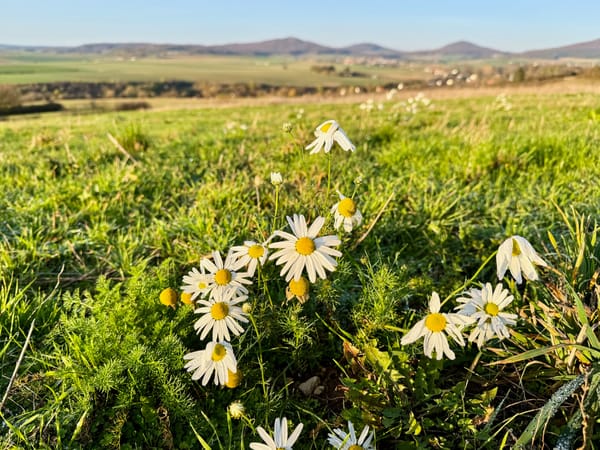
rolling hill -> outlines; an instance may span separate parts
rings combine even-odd
[[[555,48],[534,50],[518,53],[507,52],[479,45],[466,41],[458,41],[436,49],[406,52],[388,48],[372,43],[360,43],[343,47],[331,47],[292,37],[287,38],[245,43],[235,43],[219,45],[135,43],[93,43],[70,47],[23,46],[0,44],[0,52],[15,51],[77,54],[107,54],[151,56],[169,54],[202,55],[200,54],[252,56],[289,55],[295,56],[314,55],[339,55],[404,59],[444,60],[449,59],[486,59],[504,57],[555,59],[560,58],[600,58],[600,39]]]

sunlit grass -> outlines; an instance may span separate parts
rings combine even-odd
[[[0,123],[0,368],[0,395],[4,394],[33,319],[34,331],[2,412],[2,444],[41,448],[196,448],[203,443],[213,448],[244,448],[257,441],[256,426],[270,430],[277,416],[305,426],[295,448],[327,448],[327,434],[352,420],[357,429],[371,425],[379,448],[507,448],[518,443],[592,442],[598,433],[593,429],[600,348],[597,335],[598,267],[597,216],[599,208],[600,125],[591,114],[600,98],[592,95],[510,96],[511,110],[499,108],[495,97],[438,101],[413,113],[393,100],[368,112],[357,105],[274,106],[74,116],[64,115]],[[285,215],[326,216],[326,234],[334,233],[330,207],[340,199],[335,190],[354,197],[364,217],[362,226],[342,238],[338,270],[311,286],[308,301],[286,300],[285,283],[272,265],[261,270],[248,299],[252,309],[244,332],[233,344],[244,379],[234,390],[196,383],[184,369],[183,355],[202,346],[192,326],[197,317],[190,306],[166,307],[158,298],[164,288],[180,289],[182,277],[215,249],[222,253],[246,240],[265,241],[274,230],[285,226]],[[481,268],[506,238],[514,234],[525,236],[553,269],[540,269],[541,281],[520,286],[505,282],[515,299],[510,309],[520,317],[509,338],[482,346],[453,347],[457,359],[438,361],[424,357],[419,343],[401,347],[400,339],[425,313],[433,290],[444,298],[465,288],[465,283],[480,269],[474,283],[497,282],[493,261]],[[310,155],[302,148],[312,141],[315,126],[334,117],[357,147],[354,153],[334,148],[329,180],[327,154]],[[246,416],[235,421],[226,408],[235,400],[243,401]],[[319,392],[302,393],[300,385],[317,375]],[[283,183],[278,191],[271,183],[270,172],[281,172]],[[457,304],[452,297],[443,308],[447,313]],[[126,154],[108,138],[108,132],[121,144]],[[542,427],[530,425],[538,412]],[[588,424],[583,435],[578,425],[583,419]]]

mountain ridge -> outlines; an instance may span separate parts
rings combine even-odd
[[[107,42],[91,43],[74,46],[41,46],[0,44],[0,51],[23,51],[69,53],[100,54],[123,53],[132,55],[141,54],[157,54],[168,53],[227,55],[254,56],[287,55],[297,56],[310,55],[338,55],[403,59],[440,59],[460,57],[464,59],[485,59],[501,57],[514,57],[547,59],[568,58],[600,58],[600,39],[576,43],[558,47],[517,52],[508,52],[483,46],[464,40],[456,41],[435,49],[414,51],[403,51],[384,47],[374,43],[359,43],[343,47],[327,46],[293,37],[254,42],[222,44],[218,45],[184,44],[164,44],[137,42]]]

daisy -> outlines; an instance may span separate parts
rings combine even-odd
[[[329,444],[339,450],[375,450],[375,446],[371,442],[373,439],[373,432],[369,433],[369,426],[364,427],[358,439],[357,439],[353,423],[348,420],[348,426],[349,432],[347,433],[338,428],[334,429],[333,433],[329,433],[328,438]]]
[[[311,150],[310,154],[317,154],[323,147],[326,154],[331,150],[334,140],[346,151],[354,151],[356,147],[351,142],[343,130],[335,120],[328,120],[317,127],[314,132],[316,139],[310,144],[305,147],[306,150]]]
[[[299,280],[290,280],[286,289],[286,298],[288,301],[295,297],[298,299],[301,304],[305,303],[309,298],[309,282],[305,277],[301,276]]]
[[[283,183],[283,179],[281,173],[279,172],[271,172],[270,176],[270,180],[271,182],[274,186],[278,186],[282,184]]]
[[[230,249],[231,256],[237,260],[236,268],[246,267],[249,276],[253,276],[256,270],[258,263],[263,267],[268,255],[268,250],[266,244],[259,244],[253,241],[244,241],[244,244],[240,246],[235,246]]]
[[[342,242],[337,236],[331,236],[317,237],[325,221],[324,217],[317,217],[309,229],[303,215],[294,214],[292,218],[288,216],[286,217],[293,234],[278,230],[273,233],[285,240],[271,243],[269,247],[279,249],[272,254],[269,259],[274,259],[277,265],[284,264],[279,275],[283,276],[287,274],[285,280],[289,282],[292,278],[299,282],[302,272],[305,268],[310,282],[315,283],[317,275],[322,279],[326,278],[325,270],[334,271],[337,263],[333,257],[341,257],[341,252],[330,247],[337,246]]]
[[[444,354],[451,360],[455,359],[455,355],[449,346],[446,334],[447,333],[460,345],[464,347],[465,343],[459,328],[471,321],[468,317],[452,313],[448,314],[444,313],[440,313],[440,299],[437,293],[433,291],[429,304],[430,313],[426,317],[415,324],[401,340],[401,345],[406,345],[414,342],[424,336],[424,351],[425,355],[432,359],[432,351],[435,350],[437,360],[441,360]]]
[[[243,332],[243,329],[238,322],[248,322],[241,308],[238,304],[243,302],[248,298],[246,295],[234,296],[237,292],[234,288],[223,291],[215,291],[214,295],[208,300],[201,300],[197,303],[200,307],[193,311],[197,314],[204,314],[195,322],[194,327],[200,335],[200,339],[204,339],[210,330],[212,330],[212,341],[218,341],[224,340],[230,341],[230,332],[237,336]]]
[[[236,271],[238,267],[235,257],[229,252],[224,262],[219,252],[215,250],[212,254],[214,262],[207,258],[201,259],[201,265],[205,270],[209,272],[211,276],[209,285],[207,289],[209,290],[211,295],[215,295],[233,287],[238,293],[244,294],[248,294],[248,289],[243,285],[252,283],[247,278],[249,274]]]
[[[228,380],[230,373],[237,373],[237,362],[231,344],[223,341],[219,342],[213,341],[207,344],[205,350],[196,351],[184,355],[184,359],[190,361],[183,366],[187,371],[192,372],[192,380],[199,380],[202,376],[202,385],[206,385],[214,372],[214,383],[224,385]]]
[[[459,313],[470,317],[477,322],[476,326],[472,331],[469,337],[469,342],[476,342],[479,348],[488,340],[496,335],[500,340],[509,337],[509,333],[507,325],[516,325],[517,314],[503,313],[502,310],[512,302],[514,298],[508,290],[504,289],[501,283],[497,284],[493,291],[491,283],[486,283],[482,289],[472,289],[466,293],[467,297],[461,297],[456,300],[462,304],[457,307]]]
[[[351,198],[346,197],[338,191],[340,201],[333,205],[331,212],[335,218],[334,227],[337,231],[343,224],[344,232],[351,232],[354,227],[359,225],[362,221],[362,214],[357,208],[355,201]]]
[[[297,426],[290,436],[288,438],[287,420],[285,417],[281,419],[279,418],[275,418],[274,431],[274,439],[260,426],[256,428],[256,430],[261,438],[263,439],[264,443],[250,443],[249,447],[254,450],[292,450],[292,447],[298,438],[304,425],[301,423]]]
[[[191,294],[191,301],[193,301],[199,296],[204,296],[209,290],[209,286],[211,282],[211,276],[205,273],[205,270],[201,263],[200,270],[194,268],[186,275],[183,276],[183,282],[185,283],[181,288],[184,293]]]
[[[518,284],[522,283],[521,272],[527,280],[534,281],[538,279],[537,273],[534,267],[534,264],[545,267],[549,265],[539,256],[528,241],[524,238],[518,235],[514,235],[503,242],[500,246],[496,255],[497,271],[497,276],[500,281],[508,268],[511,274]]]

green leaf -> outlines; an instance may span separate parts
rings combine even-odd
[[[558,409],[584,382],[586,375],[582,374],[565,384],[554,393],[550,399],[539,411],[529,424],[526,429],[521,435],[515,444],[514,449],[524,449],[526,444],[531,444],[541,429],[543,429],[548,421],[552,418]]]

